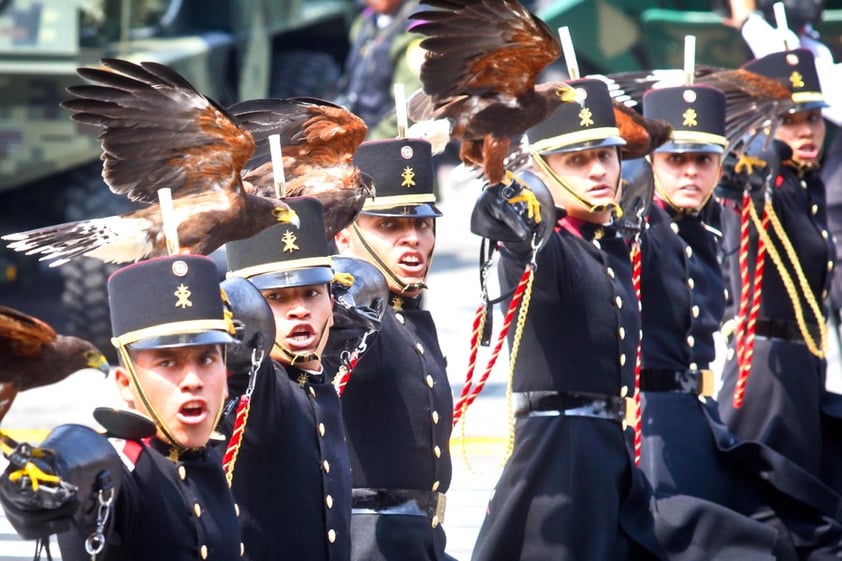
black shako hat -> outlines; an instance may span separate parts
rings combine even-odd
[[[354,164],[364,173],[373,178],[375,187],[375,198],[365,200],[361,213],[369,215],[407,217],[438,217],[443,214],[435,207],[436,199],[434,192],[434,173],[431,144],[424,140],[399,138],[395,139],[365,141],[356,149],[354,156]]]
[[[626,144],[617,127],[614,115],[613,103],[607,86],[603,81],[595,79],[582,79],[566,82],[574,91],[576,96],[576,102],[563,103],[546,119],[526,132],[530,146],[530,152],[543,155],[611,146],[621,146]]]
[[[696,85],[661,88],[647,91],[643,97],[643,116],[648,119],[659,119],[669,122],[672,126],[672,132],[669,140],[657,148],[654,152],[701,152],[722,154],[727,143],[725,133],[726,99],[724,93],[712,86]]]
[[[225,314],[216,265],[212,259],[199,255],[180,254],[142,261],[119,269],[110,276],[107,285],[114,345],[142,350],[146,349],[232,343],[233,323]]]
[[[791,92],[792,101],[797,105],[791,112],[795,112],[819,108],[828,107],[821,91],[820,84],[813,54],[808,49],[798,48],[793,50],[773,53],[751,61],[743,65],[743,69],[774,79],[788,87]]]
[[[308,196],[284,199],[300,218],[300,227],[289,224],[278,224],[248,239],[233,241],[226,244],[228,268],[227,278],[240,277],[248,279],[260,290],[314,285],[330,283],[334,277],[328,244],[326,239],[322,204],[316,199]]]

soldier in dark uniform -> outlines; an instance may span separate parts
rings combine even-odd
[[[342,398],[353,475],[352,558],[361,561],[391,560],[414,561],[446,559],[443,523],[445,494],[451,482],[452,468],[449,448],[453,401],[444,360],[431,314],[420,307],[435,243],[435,219],[442,215],[435,206],[431,144],[412,138],[364,142],[355,154],[355,163],[376,181],[377,198],[367,201],[357,221],[334,238],[340,252],[370,261],[385,275],[392,297],[377,338],[353,370]]]
[[[321,357],[332,322],[332,298],[329,287],[334,276],[325,235],[322,206],[316,199],[301,197],[287,201],[300,217],[301,226],[277,225],[252,238],[227,244],[229,276],[247,278],[263,293],[275,316],[276,334],[270,360],[264,360],[254,374],[249,413],[243,424],[239,424],[235,415],[227,415],[221,427],[237,450],[236,461],[231,467],[232,490],[240,508],[246,558],[256,561],[311,560],[348,561],[350,554],[350,522],[351,478],[339,399],[335,389],[323,371]],[[232,395],[245,391],[242,375],[232,376]]]
[[[119,269],[108,281],[112,328],[121,363],[114,373],[121,394],[131,408],[147,415],[101,409],[94,414],[107,430],[106,436],[79,425],[64,425],[53,430],[39,448],[27,451],[19,448],[0,484],[0,497],[10,520],[25,539],[68,530],[59,538],[63,560],[91,559],[93,549],[97,559],[121,561],[158,559],[223,560],[240,559],[242,548],[235,506],[221,467],[205,449],[227,396],[224,345],[232,341],[233,325],[224,313],[215,264],[204,256],[180,255],[149,260]],[[35,485],[32,470],[20,478],[15,475],[27,457],[45,472],[52,473],[79,489],[74,492],[56,481]]]
[[[725,94],[711,87],[684,86],[647,91],[642,102],[645,117],[665,120],[673,126],[672,138],[651,155],[655,182],[655,197],[642,238],[641,302],[642,306],[642,428],[641,467],[657,493],[685,494],[710,500],[750,516],[757,516],[780,531],[775,551],[777,559],[798,559],[809,551],[812,559],[822,558],[818,550],[825,547],[829,559],[839,550],[840,527],[826,528],[823,535],[816,527],[835,525],[808,506],[818,493],[817,502],[831,504],[829,516],[833,516],[839,505],[831,490],[779,454],[758,442],[740,442],[721,422],[713,395],[713,372],[709,369],[716,356],[714,334],[719,328],[725,308],[725,293],[714,231],[699,217],[719,179],[725,144]],[[744,522],[734,516],[733,524]]]
[[[761,283],[753,283],[762,296],[754,330],[754,347],[750,362],[740,358],[732,341],[724,371],[724,382],[719,398],[720,413],[733,432],[744,440],[759,440],[781,453],[817,477],[821,477],[822,443],[821,405],[825,390],[827,335],[825,302],[832,278],[835,259],[833,241],[827,228],[824,184],[819,177],[817,164],[825,133],[821,112],[824,103],[811,53],[804,49],[774,53],[748,63],[744,68],[778,80],[790,88],[796,107],[781,118],[774,136],[788,145],[792,157],[784,157],[778,173],[770,179],[767,234],[771,243],[765,243],[766,256]],[[727,201],[723,214],[723,251],[729,259],[732,297],[738,302],[748,288],[741,286],[739,264],[741,200]],[[748,269],[754,272],[759,231],[752,226],[748,246]],[[741,363],[749,367],[744,396],[737,390]],[[734,339],[752,335],[750,322],[743,322]],[[753,194],[759,214],[763,212],[763,191]]]

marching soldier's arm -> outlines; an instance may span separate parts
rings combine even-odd
[[[99,530],[101,535],[105,527],[97,528],[97,516],[102,512],[101,503],[115,499],[121,484],[123,471],[121,459],[107,438],[87,427],[79,425],[63,425],[54,429],[37,448],[24,443],[18,444],[9,455],[10,464],[0,478],[0,501],[9,521],[23,539],[35,539],[66,531],[74,526],[87,535]]]

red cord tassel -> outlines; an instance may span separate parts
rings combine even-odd
[[[250,395],[245,394],[240,397],[236,412],[234,427],[222,460],[223,468],[230,488],[233,477],[233,472],[241,444],[250,408]]]
[[[640,391],[641,358],[642,352],[642,338],[639,336],[637,345],[634,374],[634,399],[636,411],[634,431],[634,457],[635,465],[639,466],[641,458],[642,434],[642,417]],[[641,271],[642,261],[639,241],[635,241],[631,251],[632,263],[632,281],[637,301],[640,306],[641,300]]]

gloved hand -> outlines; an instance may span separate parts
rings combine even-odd
[[[115,450],[105,438],[89,428],[78,425],[63,425],[55,429],[39,447],[33,447],[25,443],[19,444],[9,456],[10,464],[0,478],[0,500],[9,521],[23,539],[34,539],[66,531],[74,525],[84,531],[95,528],[97,509],[96,497],[99,489],[109,487],[109,493],[116,493],[122,478],[122,464]]]
[[[529,178],[534,178],[528,186],[512,178],[510,185],[500,184],[486,187],[476,201],[471,218],[471,229],[473,233],[492,240],[503,242],[528,242],[536,232],[542,242],[555,225],[555,210],[551,196],[545,186],[536,177],[529,174]]]
[[[745,191],[761,194],[771,187],[780,169],[781,163],[791,158],[792,152],[788,144],[779,140],[773,139],[767,143],[767,138],[764,134],[753,138],[745,150],[736,149],[729,152],[723,160],[722,175],[716,189],[717,196],[723,198],[741,200]]]

